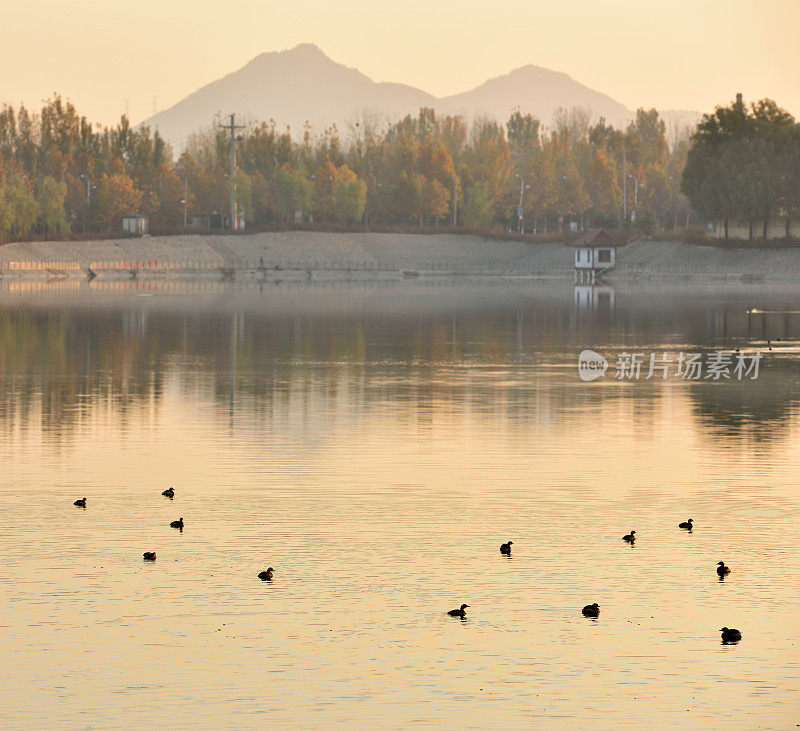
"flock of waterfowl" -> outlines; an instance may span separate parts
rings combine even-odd
[[[738,643],[742,637],[740,630],[724,627],[720,629],[723,644]],[[595,602],[582,608],[583,617],[599,618],[599,604]],[[450,610],[446,613],[453,617],[466,618],[466,610],[470,605],[464,603],[459,608]],[[721,581],[730,573],[730,568],[725,565],[723,561],[719,561],[716,571]],[[270,567],[256,575],[263,581],[272,581],[274,569]],[[511,557],[511,547],[514,542],[510,540],[500,545],[500,554]],[[632,530],[627,534],[623,536],[622,540],[632,545],[636,542],[636,531]],[[686,522],[682,522],[677,526],[682,530],[693,531],[693,519],[689,518]],[[183,516],[171,522],[170,527],[183,531],[184,525]],[[156,552],[143,552],[144,561],[155,561],[157,557]],[[85,509],[88,503],[85,497],[74,501],[74,505]],[[173,499],[175,494],[174,488],[170,487],[162,492],[163,496]]]
[[[272,581],[274,569],[270,567],[259,573],[258,578],[264,581]],[[179,519],[171,522],[169,526],[182,532],[184,528],[184,520],[181,516]],[[153,551],[147,551],[143,553],[143,560],[151,562],[156,561],[157,557],[157,553]],[[170,487],[160,493],[171,500],[174,498],[175,494],[174,488]],[[74,505],[81,508],[87,508],[87,498],[83,497],[74,501]]]
[[[723,644],[733,644],[739,642],[742,637],[740,630],[724,627],[720,629]],[[581,611],[584,617],[598,618],[600,612],[599,604],[595,602],[583,607]],[[459,608],[448,611],[448,615],[463,619],[467,617],[465,609],[470,606],[464,603]],[[726,566],[723,561],[719,561],[716,570],[721,581],[730,573],[730,568]],[[510,557],[513,541],[508,541],[500,545],[500,553]],[[636,531],[632,530],[627,534],[623,536],[622,540],[634,546],[636,539]],[[693,518],[678,524],[679,528],[691,532],[693,528]]]

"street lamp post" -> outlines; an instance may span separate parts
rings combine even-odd
[[[520,179],[520,196],[518,209],[517,213],[519,221],[519,233],[524,235],[524,210],[523,206],[524,198],[524,192],[526,189],[530,189],[530,185],[526,185],[523,177],[519,174],[515,174],[515,177]]]
[[[84,174],[80,174],[81,179],[85,180],[87,201],[87,206],[89,206],[91,202],[91,191],[97,188],[91,184],[91,182],[88,176]]]
[[[623,147],[623,167],[622,171],[623,181],[623,228],[627,228],[627,175],[628,177],[627,168],[627,160],[626,156],[628,152],[633,152],[638,150],[638,147],[635,147],[627,149]]]
[[[309,223],[313,223],[314,218],[313,217],[313,211],[309,213]],[[317,174],[313,174],[309,177],[310,181],[316,181],[317,176],[315,175]],[[331,199],[332,197],[332,188],[331,190]],[[296,215],[296,210],[295,212],[295,217]],[[314,183],[312,183],[313,187]]]
[[[96,186],[92,185],[89,177],[85,174],[81,174],[80,178],[84,180],[86,185],[87,209],[86,214],[86,218],[84,224],[84,231],[86,231],[88,227],[89,210],[91,203],[91,198],[92,190],[96,190]]]
[[[635,223],[636,217],[636,212],[638,205],[638,195],[639,181],[637,177],[632,174],[628,174],[627,178],[628,177],[633,179],[635,184],[635,193],[634,206],[631,217],[631,221]]]
[[[183,178],[184,190],[184,195],[181,201],[183,205],[183,226],[186,230],[188,223],[188,214],[187,210],[188,206],[188,197],[187,178],[184,170]]]

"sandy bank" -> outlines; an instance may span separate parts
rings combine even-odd
[[[572,280],[572,248],[559,244],[536,244],[486,239],[479,236],[302,232],[280,232],[236,235],[203,236],[195,235],[120,239],[86,242],[13,243],[0,247],[0,277],[9,278],[85,277],[90,267],[103,277],[232,277],[238,279],[269,278],[389,278],[418,273],[423,276],[472,275],[519,276]],[[651,279],[711,279],[800,280],[800,249],[760,250],[732,250],[670,242],[647,241],[630,244],[620,250],[617,268],[606,276],[610,283]]]

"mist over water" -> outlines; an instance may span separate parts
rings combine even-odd
[[[3,572],[0,599],[0,724],[16,728],[326,727],[601,728],[632,722],[651,728],[788,728],[798,723],[800,654],[797,639],[800,322],[796,293],[750,289],[692,294],[622,291],[595,309],[576,306],[571,286],[466,283],[177,288],[93,293],[0,292],[0,496]],[[621,382],[613,377],[619,352],[717,352],[737,349],[764,354],[758,380],[689,382],[676,378]],[[577,355],[588,348],[611,363],[605,376],[587,384],[578,376]],[[721,645],[719,628],[741,629],[739,645]],[[599,619],[582,617],[581,607],[599,602]],[[470,604],[464,621],[445,614],[463,603]],[[733,569],[723,582],[714,571],[720,559]],[[619,539],[633,528],[638,539],[632,548]],[[272,582],[256,578],[269,565],[276,569]],[[690,534],[676,526],[691,516],[696,527]],[[506,540],[514,541],[511,558],[498,551]],[[143,563],[143,551],[157,551],[157,562]],[[182,533],[168,526],[183,516]],[[173,485],[173,501],[160,494]]]

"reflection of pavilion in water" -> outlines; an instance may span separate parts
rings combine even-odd
[[[487,291],[414,288],[280,287],[248,299],[214,298],[214,307],[199,307],[204,300],[149,297],[97,301],[97,306],[45,297],[36,288],[29,303],[15,296],[3,299],[0,320],[0,438],[13,432],[24,414],[40,414],[30,422],[49,438],[65,438],[80,429],[87,413],[105,414],[110,404],[122,424],[132,414],[158,413],[178,398],[204,410],[209,403],[229,433],[244,437],[285,435],[294,444],[317,444],[334,422],[340,424],[362,405],[394,403],[422,422],[461,408],[529,424],[573,406],[586,390],[573,394],[571,381],[520,378],[540,362],[572,362],[573,343],[608,345],[634,343],[640,348],[702,351],[763,350],[766,360],[757,380],[731,384],[697,383],[685,392],[707,435],[755,444],[775,443],[793,430],[799,406],[796,380],[800,338],[800,314],[795,292],[737,292],[733,295],[676,297],[672,289],[633,291],[601,285],[576,285],[571,306],[564,284],[550,290],[519,288],[520,296],[499,287]],[[633,401],[661,398],[660,392],[629,391],[625,395]]]
[[[574,286],[574,301],[575,309],[578,313],[597,314],[613,313],[615,308],[615,291],[613,287],[606,285],[599,285],[579,284]]]

